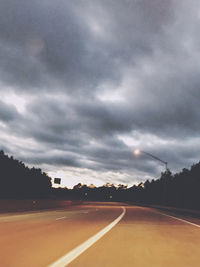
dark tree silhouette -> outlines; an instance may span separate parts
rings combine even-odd
[[[51,181],[50,177],[40,169],[32,168],[28,168],[24,163],[6,155],[5,155],[3,151],[0,151],[0,198],[22,198],[20,199],[29,198],[45,198],[50,196],[51,192]]]
[[[128,201],[133,203],[144,204],[149,204],[169,206],[184,208],[195,209],[200,209],[200,163],[196,163],[198,164],[192,166],[190,170],[184,168],[181,172],[174,175],[168,170],[162,173],[160,178],[156,180],[147,180],[143,183],[127,188],[127,186],[123,185],[113,186],[115,185],[107,183],[104,186],[98,187],[83,185],[79,183],[72,189],[63,189],[59,188],[54,190],[54,194],[58,197],[59,195],[65,198],[74,199],[95,201]]]
[[[74,189],[62,188],[51,188],[51,179],[41,169],[33,168],[30,169],[21,162],[4,154],[4,152],[0,150],[0,198],[19,198],[23,199],[32,198],[45,198],[86,200],[93,201],[126,201],[143,204],[152,204],[193,209],[200,209],[200,162],[192,166],[189,170],[184,168],[181,172],[173,175],[169,170],[162,173],[160,178],[156,180],[147,180],[143,183],[129,187],[121,184],[117,186],[109,183],[99,187],[83,185],[79,183],[72,188]]]

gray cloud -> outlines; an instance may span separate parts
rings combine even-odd
[[[3,102],[0,99],[0,121],[7,122],[8,122],[12,121],[19,117],[19,115],[15,107],[11,105],[8,105]]]
[[[80,163],[75,159],[74,159],[70,156],[71,157],[64,155],[65,156],[58,155],[60,156],[53,155],[47,156],[49,155],[38,155],[37,153],[37,157],[34,158],[32,155],[31,158],[24,157],[26,158],[21,157],[21,161],[22,160],[28,163],[32,164],[41,165],[45,164],[55,166],[53,165],[60,166],[67,166],[78,167],[82,167]]]
[[[131,183],[133,175],[135,180],[158,176],[164,167],[145,155],[135,159],[131,150],[137,146],[158,156],[169,162],[170,169],[176,171],[199,160],[199,127],[200,110],[199,103],[200,95],[199,46],[200,40],[198,36],[199,23],[199,1],[163,1],[159,0],[121,1],[66,1],[62,0],[28,1],[1,0],[0,5],[0,90],[4,96],[0,102],[1,138],[1,147],[30,164],[45,166],[46,169],[71,167],[79,169],[85,174],[85,169],[93,171],[99,180],[104,173],[109,181],[116,173],[116,180]],[[20,110],[21,104],[9,97],[10,91],[25,102],[24,109]],[[111,171],[112,175],[106,173]]]
[[[104,1],[100,2],[96,1],[42,1],[22,1],[19,6],[17,1],[7,1],[2,0],[0,4],[1,15],[0,24],[1,47],[0,52],[4,59],[1,62],[1,66],[2,79],[7,83],[11,81],[22,88],[36,89],[49,88],[64,88],[68,91],[72,92],[72,88],[80,93],[84,90],[94,91],[95,87],[101,82],[105,80],[110,80],[116,83],[119,79],[121,75],[121,68],[129,64],[134,64],[137,58],[152,53],[154,40],[158,34],[158,32],[162,32],[162,25],[168,21],[170,16],[170,1],[166,1],[164,5],[156,1],[140,1],[140,3],[127,1],[123,2],[117,1]]]

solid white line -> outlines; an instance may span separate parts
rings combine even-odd
[[[122,219],[126,212],[126,208],[122,207],[123,211],[119,217],[118,217],[111,223],[96,234],[87,240],[83,243],[72,250],[68,253],[52,264],[48,267],[61,267],[66,266],[75,259],[86,250],[90,247],[101,238],[108,232]]]
[[[183,222],[197,227],[200,227],[200,225],[193,223],[183,219],[173,216],[165,214],[166,213],[156,212],[158,213],[165,216],[170,217],[172,218]]]
[[[67,218],[66,217],[65,215],[64,217],[56,218],[56,220],[59,220]]]

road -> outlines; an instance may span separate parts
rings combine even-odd
[[[33,212],[5,214],[0,214],[0,266],[5,267],[40,267],[44,266],[55,267],[59,266],[84,267],[110,267],[114,266],[159,267],[200,267],[200,219],[185,218],[175,215],[170,215],[152,208],[124,205],[116,203],[84,203],[84,204],[61,209]]]

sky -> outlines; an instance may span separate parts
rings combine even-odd
[[[159,177],[164,168],[163,164],[144,154],[133,156],[133,150],[137,148],[150,153],[168,162],[170,170],[175,173],[200,161],[200,33],[200,1],[196,0],[77,0],[70,1],[66,0],[0,0],[0,149],[31,166],[36,166],[47,172],[52,177],[62,177],[62,186],[70,187],[78,183],[101,185],[107,182],[117,184],[132,184]]]

